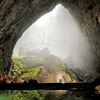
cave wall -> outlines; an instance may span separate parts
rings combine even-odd
[[[95,57],[95,59],[98,63],[98,66],[100,66],[99,62],[100,60],[99,51],[100,47],[99,46],[99,42],[98,38],[100,37],[99,33],[100,27],[99,28],[100,18],[100,7],[100,0],[0,0],[0,72],[3,71],[8,71],[11,65],[11,58],[13,51],[13,49],[17,41],[22,35],[23,32],[33,23],[40,17],[44,14],[53,9],[58,3],[62,3],[65,7],[69,9],[69,10],[75,18],[79,23],[82,29],[86,31],[86,34],[90,40],[91,48],[93,48],[93,52]],[[96,42],[96,46],[95,44]]]
[[[23,32],[33,23],[41,16],[54,8],[58,1],[56,0],[0,0],[0,71],[7,71],[7,73],[11,64],[11,58],[14,46],[19,38],[20,38]]]
[[[95,64],[94,69],[96,68],[97,71],[100,72],[100,0],[72,0],[68,6],[69,9],[72,14],[80,25],[80,27],[83,31],[85,36],[86,35],[88,37],[89,43],[91,47],[90,49],[92,50],[92,53],[94,57],[93,61]]]

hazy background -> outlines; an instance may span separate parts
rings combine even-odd
[[[45,47],[48,47],[51,53],[61,58],[67,60],[65,61],[70,62],[75,66],[81,66],[79,65],[86,66],[92,66],[92,59],[93,61],[92,53],[91,53],[89,44],[87,39],[86,36],[84,36],[82,31],[80,29],[77,23],[68,10],[65,8],[60,4],[59,4],[50,12],[44,15],[39,19],[30,27],[24,32],[22,37],[20,38],[15,47],[13,53],[13,55],[18,55],[18,51],[19,47],[24,46],[28,48],[29,50],[34,49],[41,49]]]

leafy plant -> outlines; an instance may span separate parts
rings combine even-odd
[[[12,57],[14,64],[14,71],[15,69],[14,75],[16,75],[20,77],[20,78],[27,79],[33,78],[34,79],[37,75],[39,72],[42,67],[43,69],[43,66],[41,66],[34,68],[35,67],[31,68],[30,68],[26,65],[22,63],[23,57]],[[17,90],[13,91],[13,92],[11,96],[11,100],[43,100],[43,98],[42,98],[37,90],[22,90],[18,91],[20,90]]]
[[[21,76],[20,77],[20,78],[27,79],[31,78],[35,78],[39,72],[42,67],[43,69],[43,66],[39,66],[41,67],[31,68],[26,68],[22,71],[23,75]]]
[[[21,91],[15,90],[12,95],[11,98],[11,100],[43,100],[43,99],[40,95],[37,90],[19,90]]]
[[[19,57],[13,56],[12,59],[14,63],[14,73],[13,74],[17,76],[21,74],[22,69],[26,67],[26,65],[25,65],[20,61],[24,58],[23,57]]]

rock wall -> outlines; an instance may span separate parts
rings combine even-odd
[[[6,71],[8,72],[11,62],[12,51],[13,51],[14,46],[19,38],[20,38],[23,32],[33,23],[42,15],[53,9],[56,4],[57,4],[58,0],[0,0],[0,71]]]
[[[94,62],[96,66],[94,66],[99,73],[100,71],[100,0],[72,0],[72,2],[70,2],[69,9],[72,14],[79,23],[80,25],[80,27],[83,31],[85,36],[86,35],[88,38],[89,42],[91,46],[91,48],[90,48],[92,51],[94,57],[93,62]]]

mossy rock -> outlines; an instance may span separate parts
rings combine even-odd
[[[43,62],[44,69],[45,67],[48,71],[49,72],[51,73],[56,72],[65,71],[65,67],[64,64],[59,60],[61,59],[59,59],[55,56],[53,55],[48,56],[45,60],[44,58],[44,64]]]

